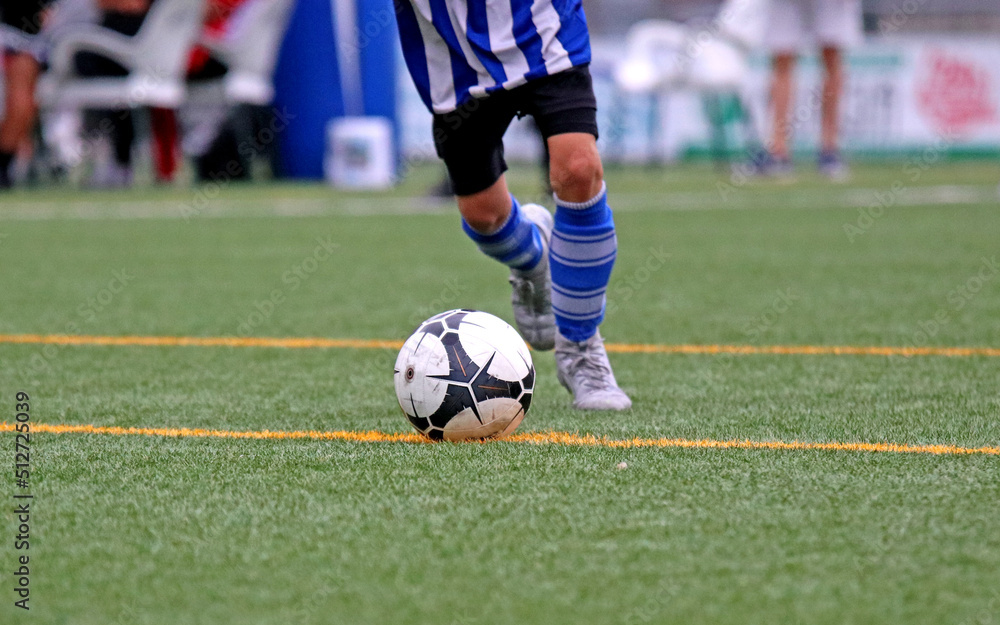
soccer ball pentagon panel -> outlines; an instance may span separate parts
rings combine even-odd
[[[457,440],[504,436],[514,431],[528,411],[533,393],[535,373],[528,347],[513,327],[499,318],[481,311],[457,309],[438,314],[424,321],[404,344],[397,358],[394,369],[395,390],[401,408],[416,429],[432,439]]]

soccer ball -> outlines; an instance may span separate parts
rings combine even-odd
[[[493,315],[480,311],[455,309],[436,315],[423,322],[404,344],[397,358],[394,369],[395,390],[401,408],[416,429],[432,439],[457,440],[504,436],[514,431],[528,411],[532,398],[535,374],[530,353],[524,341],[510,325]]]

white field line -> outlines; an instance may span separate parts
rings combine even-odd
[[[0,221],[98,220],[179,219],[199,220],[215,218],[357,216],[408,216],[453,214],[456,210],[453,201],[419,197],[338,198],[332,195],[328,198],[218,198],[207,201],[202,209],[192,211],[193,202],[175,198],[135,201],[117,200],[61,200],[57,201],[6,199],[0,206]],[[886,190],[877,188],[847,188],[838,190],[822,189],[803,190],[757,189],[736,190],[724,200],[716,191],[638,192],[613,192],[610,200],[617,212],[643,212],[759,209],[763,207],[782,209],[835,209],[868,207],[878,203],[877,194],[886,195]],[[997,189],[991,185],[937,185],[904,189],[893,198],[891,207],[912,207],[938,205],[957,206],[1000,202]]]

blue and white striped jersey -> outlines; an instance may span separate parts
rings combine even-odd
[[[452,111],[472,98],[482,97],[496,90],[513,88],[532,80],[590,62],[589,35],[581,0],[394,0],[405,61],[418,91],[427,107],[438,114]]]

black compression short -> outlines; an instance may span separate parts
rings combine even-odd
[[[496,182],[507,168],[504,158],[503,136],[515,116],[531,115],[544,138],[571,132],[589,133],[597,138],[596,103],[589,66],[583,65],[532,81],[509,91],[496,91],[486,98],[470,100],[452,112],[434,115],[434,136],[437,153],[445,161],[456,195],[470,195],[486,189]]]

